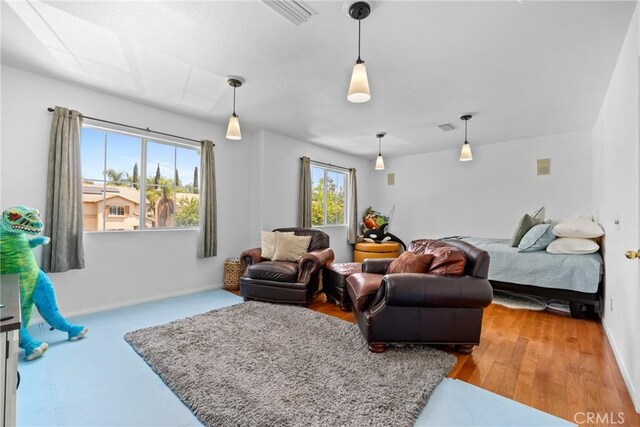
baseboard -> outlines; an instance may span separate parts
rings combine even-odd
[[[63,313],[66,318],[96,313],[139,304],[150,302],[162,299],[181,296],[216,289],[221,289],[223,285],[214,285],[177,291],[138,299],[125,301],[92,308],[84,310],[80,310]],[[43,323],[44,319],[36,313],[34,309],[34,314],[29,324],[32,325]]]
[[[603,328],[610,344],[616,361],[619,368],[628,391],[633,402],[637,413],[640,413],[640,398],[637,394],[637,391],[632,377],[629,373],[626,366],[623,363],[619,355],[619,351],[615,342],[612,338],[612,336],[609,330],[608,325],[604,320],[603,323]]]

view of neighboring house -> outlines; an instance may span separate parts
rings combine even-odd
[[[83,188],[83,213],[84,231],[97,231],[104,230],[111,231],[136,230],[140,228],[140,191],[133,188],[121,186],[104,186],[84,183]],[[145,220],[145,227],[154,228],[155,219],[148,216]]]
[[[140,229],[141,196],[140,191],[132,187],[122,186],[106,186],[85,182],[83,186],[83,211],[84,231],[117,231],[136,230]],[[195,201],[196,213],[199,200],[199,194],[180,192],[174,192],[169,199],[169,213],[158,208],[161,202],[152,203],[146,198],[147,211],[144,228],[172,228],[178,226],[194,226],[193,221],[176,221],[176,218],[184,207],[190,207]]]

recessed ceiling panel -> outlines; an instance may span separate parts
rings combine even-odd
[[[47,3],[31,0],[30,4],[45,22],[59,40],[67,49],[73,55],[125,70],[129,69],[117,34],[90,22],[63,11]]]
[[[162,105],[170,105],[179,103],[182,98],[183,91],[172,86],[149,79],[143,77],[142,81],[145,92],[150,99],[157,100],[162,100]]]
[[[23,23],[44,46],[62,51],[67,50],[58,37],[52,30],[42,17],[28,1],[9,1],[2,4],[4,4],[11,8]]]
[[[134,43],[133,46],[137,64],[140,74],[143,79],[149,79],[175,88],[183,91],[188,81],[191,66],[186,62],[159,50],[139,43]]]
[[[100,81],[115,87],[135,92],[137,88],[132,74],[125,71],[117,67],[113,67],[102,63],[84,59],[79,59],[80,63],[90,77],[96,81]]]
[[[183,99],[182,97],[181,103],[185,106],[192,108],[198,111],[209,111],[216,105],[216,101],[209,98],[204,97],[189,93],[190,92],[184,92]]]
[[[195,95],[209,99],[215,104],[229,87],[224,77],[216,75],[213,73],[198,67],[192,66],[186,86],[185,91]]]
[[[79,59],[74,56],[66,51],[61,51],[50,47],[49,52],[53,57],[61,68],[67,72],[81,76],[85,78],[89,77],[86,69],[82,65]]]

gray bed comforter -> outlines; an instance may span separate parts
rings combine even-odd
[[[501,239],[466,237],[462,239],[487,251],[490,255],[489,280],[536,286],[548,288],[569,290],[590,293],[596,293],[603,273],[603,260],[600,253],[581,255],[568,255],[550,254],[545,251],[523,253],[519,252],[517,247],[511,247],[511,239]]]

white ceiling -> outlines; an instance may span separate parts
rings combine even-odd
[[[362,22],[362,57],[366,62],[373,99],[365,104],[353,104],[345,100],[351,71],[357,55],[357,23],[346,15],[344,1],[306,2],[318,13],[306,23],[296,27],[260,1],[115,2],[111,1],[72,2],[2,1],[2,63],[15,67],[74,82],[225,125],[232,108],[232,91],[223,76],[230,74],[244,77],[247,84],[237,90],[237,109],[244,132],[263,128],[354,154],[368,154],[377,152],[376,132],[387,131],[382,150],[389,157],[458,147],[464,136],[463,123],[457,118],[464,113],[475,114],[468,127],[471,144],[484,144],[592,128],[602,102],[636,2],[632,1],[503,1],[439,2],[417,1],[375,1],[371,16]],[[458,129],[444,134],[436,125],[451,121]]]

